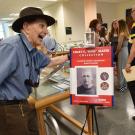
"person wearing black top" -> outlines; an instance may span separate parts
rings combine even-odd
[[[133,23],[130,35],[129,44],[128,46],[129,52],[130,53],[126,64],[125,69],[128,73],[129,72],[131,71],[131,66],[135,65],[135,4],[133,8],[132,7],[131,15],[134,21],[134,23]],[[127,83],[128,84],[128,88],[129,88],[132,99],[134,106],[135,108],[135,81],[132,81]],[[133,116],[132,119],[135,120],[135,116]]]

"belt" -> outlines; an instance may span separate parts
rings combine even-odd
[[[20,104],[27,104],[29,102],[26,100],[0,100],[0,105],[7,105]]]

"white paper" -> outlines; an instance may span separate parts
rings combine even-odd
[[[127,73],[124,68],[122,71],[124,76],[127,82],[132,81],[134,81],[135,79],[135,66],[132,66],[131,68],[131,72]]]

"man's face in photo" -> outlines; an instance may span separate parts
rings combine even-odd
[[[86,70],[82,71],[82,83],[84,87],[88,89],[89,88],[93,87],[94,83],[93,85],[93,76],[91,71],[89,70]]]

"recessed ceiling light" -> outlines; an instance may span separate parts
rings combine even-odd
[[[41,0],[39,1],[43,1],[50,2],[48,1],[52,2],[59,1],[57,0]]]
[[[3,21],[11,21],[15,19],[10,17],[8,18],[1,18],[0,20]]]
[[[19,10],[23,10],[23,9],[28,7],[29,6],[25,6],[23,7]]]
[[[12,13],[10,14],[8,15],[10,16],[19,16],[19,13]]]

